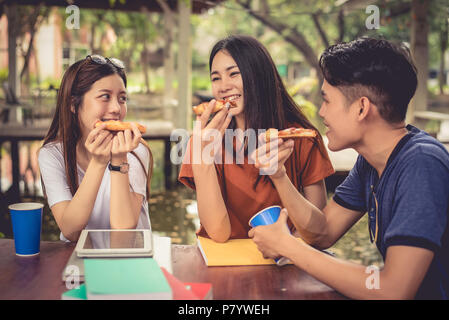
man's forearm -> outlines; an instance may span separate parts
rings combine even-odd
[[[321,247],[321,244],[325,242],[327,226],[326,218],[324,213],[307,200],[294,186],[286,174],[285,174],[280,177],[272,180],[277,190],[282,202],[283,206],[287,208],[288,214],[289,217],[295,226],[301,237],[304,241],[313,246]]]
[[[338,259],[300,242],[302,241],[289,236],[288,240],[280,241],[282,245],[279,252],[282,256],[289,258],[294,264],[315,278],[329,286],[347,297],[354,299],[410,299],[414,296],[405,290],[393,278],[393,281],[386,276],[383,271],[369,269],[365,266]]]

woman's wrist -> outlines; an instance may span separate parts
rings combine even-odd
[[[281,181],[287,177],[286,170],[284,166],[283,166],[274,174],[269,176],[273,183],[275,184]]]
[[[96,168],[105,170],[104,169],[108,166],[109,161],[103,161],[99,159],[92,157],[89,163],[88,167]]]
[[[127,158],[126,154],[124,155],[112,156],[110,161],[111,165],[118,166],[122,164],[123,163],[127,163]]]

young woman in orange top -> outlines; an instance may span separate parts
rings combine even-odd
[[[263,45],[254,38],[246,36],[231,36],[218,42],[212,50],[209,63],[213,94],[215,98],[211,101],[203,114],[197,118],[193,139],[190,139],[179,176],[179,181],[197,191],[198,209],[201,227],[197,234],[222,243],[231,238],[248,238],[249,220],[255,213],[269,206],[282,205],[280,198],[268,175],[261,175],[259,170],[247,159],[251,152],[248,142],[250,139],[242,140],[236,139],[230,151],[244,150],[244,163],[237,162],[235,156],[232,164],[226,164],[225,155],[229,152],[229,148],[225,148],[225,139],[219,142],[221,146],[214,155],[216,159],[222,159],[221,163],[209,163],[200,157],[195,157],[196,150],[205,150],[211,142],[205,137],[208,129],[214,129],[223,134],[228,129],[245,131],[249,129],[258,130],[271,128],[284,129],[292,127],[315,129],[287,92],[278,73],[271,57]],[[296,188],[311,202],[320,209],[324,207],[327,199],[324,178],[331,175],[334,171],[321,137],[318,133],[317,137],[283,141],[279,138],[279,156],[288,157],[285,167],[288,176]],[[235,101],[229,108],[223,108],[208,121],[215,104],[217,98]],[[289,222],[290,228],[294,226]]]

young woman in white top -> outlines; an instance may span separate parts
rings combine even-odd
[[[58,93],[56,110],[50,129],[44,140],[44,144],[39,153],[39,163],[44,191],[53,215],[61,231],[61,240],[77,241],[82,229],[115,229],[150,228],[147,202],[149,195],[153,161],[151,152],[134,123],[132,129],[114,134],[104,129],[104,125],[94,129],[95,123],[100,120],[123,120],[127,111],[126,77],[123,64],[120,60],[93,55],[74,63],[65,73]]]

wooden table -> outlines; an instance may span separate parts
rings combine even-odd
[[[328,299],[344,299],[344,297],[335,291],[294,266],[290,265],[282,267],[274,266],[210,267],[206,266],[197,247],[190,245],[172,245],[172,252],[173,274],[183,282],[212,282],[214,299],[223,300],[257,300]],[[5,299],[60,299],[62,293],[66,291],[65,283],[61,279],[61,274],[73,250],[75,245],[71,243],[67,244],[62,242],[41,242],[41,253],[34,257],[19,257],[15,255],[14,246],[14,241],[10,239],[0,239],[0,300]]]

